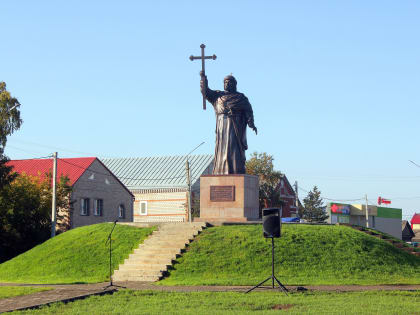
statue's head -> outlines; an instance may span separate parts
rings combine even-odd
[[[224,90],[228,92],[236,92],[237,84],[237,82],[234,76],[230,75],[229,75],[224,78]]]

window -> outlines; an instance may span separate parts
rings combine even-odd
[[[103,200],[101,199],[95,199],[94,204],[94,215],[97,216],[101,216],[103,213]]]
[[[124,218],[125,216],[125,208],[123,204],[120,204],[118,208],[118,217],[120,218]]]
[[[89,211],[90,199],[88,198],[81,198],[80,207],[80,214],[84,216],[88,216],[89,215]]]
[[[147,201],[141,201],[140,204],[140,215],[147,215]]]

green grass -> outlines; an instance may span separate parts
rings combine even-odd
[[[1,286],[0,289],[0,299],[8,298],[18,296],[27,295],[32,294],[38,292],[52,290],[52,288],[40,287],[33,287],[13,286]]]
[[[411,255],[381,240],[345,226],[283,225],[282,237],[275,240],[275,262],[276,274],[283,283],[288,285],[353,284],[420,284],[420,258]],[[255,285],[271,274],[271,239],[263,239],[261,225],[252,225],[225,226],[209,228],[199,235],[184,254],[173,266],[169,277],[158,283],[165,285]]]
[[[113,225],[109,223],[103,223],[74,229],[59,235],[12,259],[0,265],[0,282],[31,283],[89,283],[109,281],[109,245],[104,244]],[[113,233],[113,260],[112,266],[114,270],[155,228],[139,228],[122,225],[117,225]]]
[[[187,293],[173,292],[137,291],[123,290],[112,295],[102,296],[96,296],[66,304],[57,303],[35,310],[16,312],[12,314],[164,314],[278,314],[279,310],[272,309],[275,305],[288,306],[287,314],[420,314],[420,292],[388,291],[375,291],[340,293],[321,292],[309,293],[293,293],[287,296],[280,292],[254,292],[247,294],[235,292],[191,292]]]

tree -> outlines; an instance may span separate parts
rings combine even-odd
[[[262,208],[267,207],[275,207],[281,204],[280,192],[278,186],[282,177],[281,172],[274,170],[273,162],[274,158],[266,153],[260,153],[254,152],[251,157],[246,163],[246,173],[251,175],[255,175],[259,176],[259,193],[260,213]]]
[[[7,136],[11,135],[14,131],[18,130],[23,122],[21,118],[19,109],[20,105],[19,101],[10,94],[6,89],[6,82],[0,82],[0,158],[3,154],[7,139]]]
[[[303,219],[305,219],[309,222],[324,222],[328,217],[326,210],[326,206],[323,205],[323,201],[321,197],[321,193],[315,185],[311,192],[309,190],[307,197],[303,201],[304,205],[303,212]]]
[[[9,184],[16,178],[17,174],[12,173],[12,167],[5,165],[8,161],[8,159],[0,154],[0,191],[7,185]]]
[[[4,186],[0,193],[0,262],[11,258],[45,241],[50,237],[51,225],[51,211],[52,191],[51,178],[48,174],[45,179],[35,176],[19,175],[8,185]],[[61,177],[57,186],[57,207],[62,209],[67,207],[69,213],[70,209],[69,198],[71,188],[68,184],[68,178]]]

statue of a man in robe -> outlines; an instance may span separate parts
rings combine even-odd
[[[216,116],[216,131],[215,156],[213,174],[217,175],[234,174],[245,174],[245,163],[246,159],[245,152],[248,148],[247,143],[246,130],[248,125],[257,135],[257,129],[254,124],[253,110],[247,98],[244,94],[237,92],[237,80],[231,75],[224,77],[224,91],[213,90],[209,89],[207,78],[203,73],[200,73],[201,77],[200,87],[203,94],[208,101],[213,105]]]

